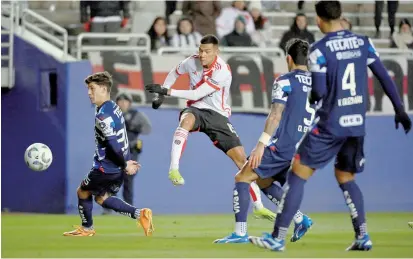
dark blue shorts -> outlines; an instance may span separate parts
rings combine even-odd
[[[91,192],[93,195],[98,196],[104,195],[106,192],[110,195],[115,195],[119,190],[123,183],[124,179],[124,173],[122,172],[116,173],[106,174],[101,171],[96,169],[92,169],[81,183],[80,187],[82,190]]]
[[[364,136],[350,137],[338,137],[326,132],[321,131],[317,128],[315,128],[308,132],[303,136],[296,153],[296,159],[300,159],[301,163],[315,169],[319,169],[325,167],[335,156],[335,168],[348,172],[359,173],[363,171],[365,162],[364,153]]]
[[[254,170],[261,179],[273,178],[274,180],[284,184],[286,175],[289,169],[291,164],[291,160],[287,160],[282,158],[278,155],[277,151],[273,151],[270,147],[266,147],[262,158],[261,163],[258,168],[254,169]]]

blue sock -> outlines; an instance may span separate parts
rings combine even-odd
[[[367,234],[367,227],[364,208],[364,204],[362,192],[354,180],[339,185],[342,190],[344,195],[345,201],[350,210],[350,213],[356,238],[362,237]]]
[[[114,211],[119,213],[130,217],[134,219],[139,218],[140,214],[140,209],[137,208],[125,202],[119,198],[115,196],[111,196],[104,201],[102,205],[103,208],[106,208],[114,210]]]
[[[82,221],[82,226],[86,228],[92,228],[93,226],[93,220],[92,216],[93,204],[92,196],[90,196],[90,197],[86,199],[82,199],[78,198],[78,211]]]
[[[250,201],[250,196],[249,192],[250,184],[243,182],[237,182],[234,189],[233,194],[233,209],[235,216],[236,224],[235,231],[237,235],[242,236],[246,235],[247,231],[247,223],[246,225],[247,220],[248,212]]]
[[[284,193],[284,189],[280,186],[276,184],[272,183],[269,187],[262,189],[261,189],[264,194],[276,205],[279,206],[279,204],[282,198]],[[298,224],[302,222],[303,216],[304,214],[298,210],[295,214],[293,219],[296,224]]]
[[[284,240],[286,236],[288,228],[294,216],[298,210],[301,204],[303,196],[304,190],[304,186],[307,181],[297,176],[293,171],[289,171],[288,175],[287,184],[288,186],[283,198],[282,199],[279,206],[279,210],[282,212],[277,215],[274,227],[274,230],[272,234],[273,237],[279,239]]]
[[[269,186],[269,187],[261,189],[261,190],[268,198],[270,200],[276,205],[278,206],[281,200],[284,193],[284,192],[283,188],[273,183]]]

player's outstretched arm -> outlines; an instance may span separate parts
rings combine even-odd
[[[406,134],[410,131],[411,127],[411,121],[409,117],[405,111],[400,97],[397,92],[395,83],[392,79],[388,74],[387,70],[381,61],[378,54],[375,49],[370,39],[369,41],[368,65],[373,74],[377,77],[385,93],[391,101],[394,108],[396,114],[395,119],[396,129],[398,129],[398,123],[402,124]]]
[[[146,90],[152,93],[157,93],[161,95],[166,95],[195,101],[200,99],[220,89],[218,86],[210,84],[209,82],[205,82],[196,89],[194,90],[181,90],[169,89],[165,88],[158,84],[150,84],[146,86],[145,87]]]
[[[168,95],[172,96],[189,100],[194,100],[192,101],[198,100],[218,90],[220,90],[220,88],[207,82],[204,83],[194,90],[181,90],[169,89],[168,94]]]
[[[285,106],[285,104],[280,102],[276,102],[271,105],[271,110],[266,120],[263,133],[262,133],[256,146],[253,150],[250,155],[249,162],[250,167],[253,169],[257,168],[261,164],[261,160],[263,155],[265,146],[269,143],[274,132],[278,127],[281,120],[282,116]]]

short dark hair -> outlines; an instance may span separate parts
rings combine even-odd
[[[286,45],[286,51],[287,55],[290,55],[293,61],[296,65],[307,65],[307,57],[309,48],[309,44],[308,42],[301,39],[295,38],[293,38],[288,41]]]
[[[88,76],[85,80],[85,82],[88,86],[90,83],[94,83],[98,85],[106,87],[108,92],[110,92],[113,84],[112,76],[106,71],[102,72],[98,72]]]
[[[342,10],[340,1],[320,1],[315,4],[315,6],[316,14],[322,19],[326,21],[335,20],[340,18],[342,13]]]
[[[203,37],[200,42],[202,44],[210,44],[217,45],[219,44],[219,40],[218,39],[215,35],[210,34],[203,36]]]

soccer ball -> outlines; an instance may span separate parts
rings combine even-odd
[[[34,143],[27,148],[25,152],[24,158],[26,163],[29,168],[35,171],[43,171],[45,170],[51,165],[53,158],[52,152],[48,146],[44,144],[40,143]]]

